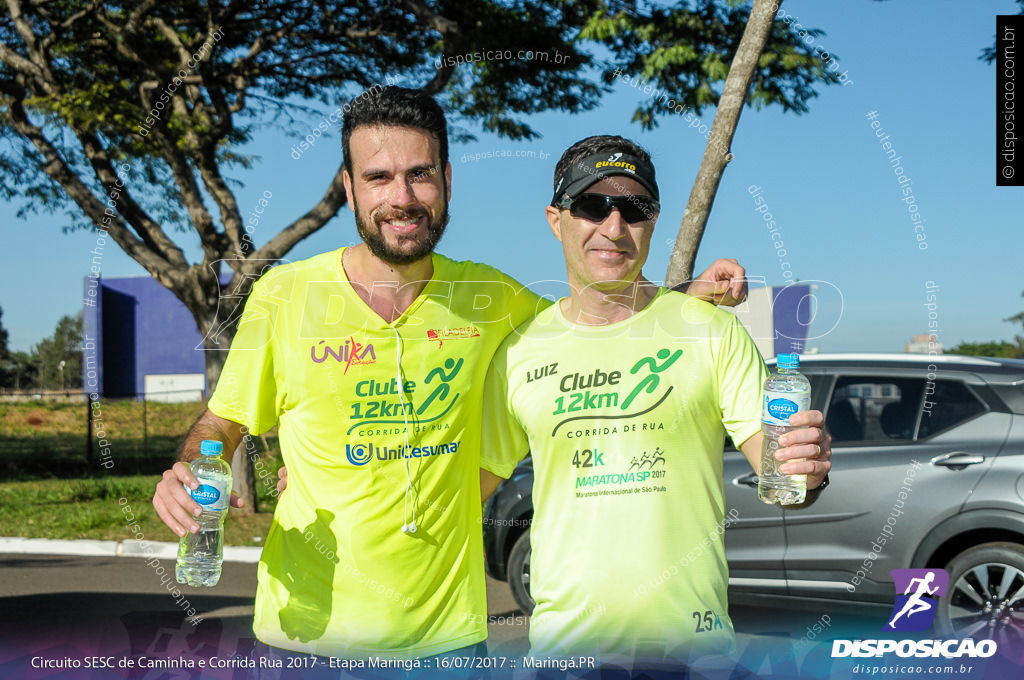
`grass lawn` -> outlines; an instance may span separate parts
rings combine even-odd
[[[39,401],[0,404],[0,479],[21,479],[49,476],[80,476],[109,470],[119,474],[137,474],[154,473],[167,468],[175,459],[178,443],[204,408],[199,402],[168,404],[127,399],[99,401],[91,411],[87,403]],[[115,469],[99,467],[104,460],[113,460]],[[93,417],[91,437],[89,427],[90,412]]]
[[[127,527],[120,499],[125,498],[147,541],[173,541],[177,538],[160,520],[151,504],[154,489],[160,477],[156,475],[118,477],[100,477],[64,480],[57,479],[0,483],[0,536],[33,538],[122,540],[136,538]],[[227,545],[262,545],[270,526],[276,498],[265,496],[260,499],[260,513],[244,516],[229,515],[225,525]]]
[[[94,436],[102,425],[114,466],[100,467],[99,447],[94,448],[95,459],[90,463],[86,454],[87,404],[36,402],[0,404],[0,536],[30,538],[123,540],[135,538],[126,525],[120,499],[125,498],[148,541],[175,541],[175,535],[160,521],[150,502],[160,474],[132,474],[140,471],[154,473],[168,468],[174,461],[178,442],[203,408],[198,402],[182,404],[143,403],[132,400],[102,402],[95,411]],[[227,545],[262,545],[270,526],[276,500],[257,479],[260,512],[254,515],[230,515],[225,525]],[[256,446],[263,463],[275,473],[280,464],[276,436],[257,437]]]

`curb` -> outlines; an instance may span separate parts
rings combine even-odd
[[[137,540],[107,541],[87,539],[75,540],[53,539],[34,539],[19,537],[0,538],[0,554],[20,554],[57,555],[87,557],[121,557],[152,558],[173,560],[177,558],[178,543],[141,541]],[[223,562],[250,563],[258,563],[262,553],[262,547],[242,546],[225,546]]]

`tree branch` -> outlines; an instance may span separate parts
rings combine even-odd
[[[57,182],[93,223],[102,224],[104,216],[104,206],[68,165],[51,143],[43,134],[40,128],[31,123],[20,98],[10,102],[8,110],[15,130],[33,144],[45,160],[43,170],[53,181]],[[165,260],[159,257],[148,248],[144,242],[131,234],[120,217],[113,217],[105,227],[110,235],[124,251],[143,266],[163,285],[172,287],[172,269]]]
[[[243,227],[236,199],[234,195],[223,180],[215,159],[209,154],[203,152],[199,165],[199,170],[207,191],[211,195],[218,206],[224,230],[224,234],[232,249],[237,253],[241,252],[241,239],[243,232]],[[223,249],[219,249],[216,256],[217,260],[224,255]],[[232,264],[232,269],[237,271],[240,265]]]
[[[19,0],[6,0],[16,31],[25,43],[30,59],[37,67],[43,71],[40,75],[40,81],[47,84],[56,82],[50,67],[50,63],[45,51],[39,43],[39,39],[33,31],[30,23],[25,20]],[[46,92],[52,92],[48,88]]]
[[[347,201],[343,181],[344,163],[338,169],[336,174],[320,202],[309,211],[289,225],[251,256],[252,259],[276,260],[282,257],[297,243],[319,229],[331,219]]]
[[[731,158],[731,144],[756,66],[767,42],[775,16],[770,0],[755,0],[751,13],[727,76],[701,164],[694,183],[671,256],[664,284],[669,287],[691,279],[696,256],[726,164]]]
[[[184,267],[188,265],[183,252],[173,241],[166,236],[159,225],[149,217],[139,204],[132,198],[127,185],[122,182],[122,187],[115,186],[118,178],[108,155],[95,133],[73,129],[97,178],[103,186],[108,196],[116,189],[119,194],[116,203],[117,212],[128,222],[149,249],[171,265]]]

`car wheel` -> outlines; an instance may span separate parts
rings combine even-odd
[[[958,555],[946,567],[950,577],[947,597],[939,599],[937,625],[943,633],[978,639],[994,639],[1000,646],[1024,642],[1024,546],[1013,543],[989,543],[974,547]]]
[[[515,542],[510,552],[507,571],[508,575],[508,580],[514,599],[524,613],[530,616],[536,604],[530,593],[530,560],[532,551],[530,541],[530,531],[528,530],[521,534]]]

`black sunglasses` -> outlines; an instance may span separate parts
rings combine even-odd
[[[564,196],[558,204],[558,208],[569,209],[572,217],[585,219],[594,222],[603,222],[611,213],[612,209],[618,209],[623,219],[631,224],[651,220],[660,210],[660,203],[652,198],[638,195],[620,196],[611,196],[603,194],[584,193],[574,199]]]

